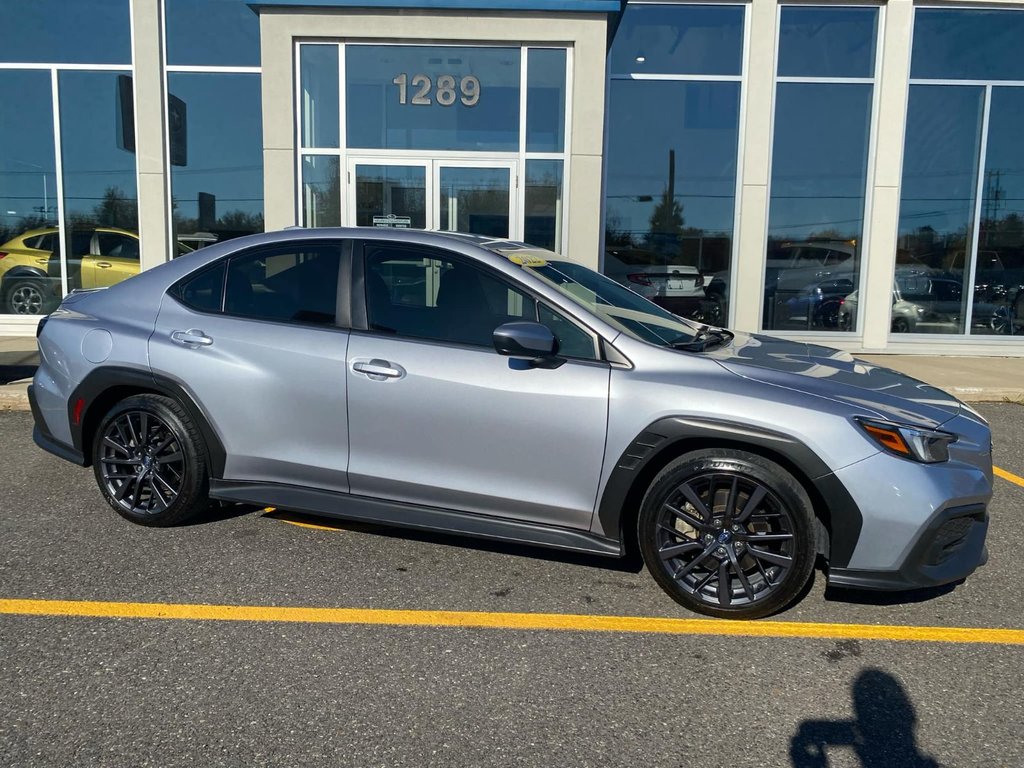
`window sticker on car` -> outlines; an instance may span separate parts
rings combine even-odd
[[[507,257],[513,263],[521,266],[530,267],[542,267],[548,264],[547,260],[537,256],[527,255],[512,254]]]

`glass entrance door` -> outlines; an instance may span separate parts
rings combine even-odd
[[[483,166],[467,164],[436,163],[438,215],[437,228],[441,231],[456,231],[507,239],[513,235],[514,228],[512,184],[513,172],[511,165],[506,163]]]
[[[401,159],[397,161],[353,157],[349,162],[346,225],[425,229],[463,232],[499,238],[521,238],[514,191],[517,163],[510,161]]]
[[[357,226],[366,226],[425,229],[429,220],[427,185],[427,167],[423,164],[402,165],[353,162],[349,177],[353,187],[349,196],[350,212],[349,221]]]

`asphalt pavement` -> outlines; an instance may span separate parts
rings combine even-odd
[[[176,620],[0,614],[0,765],[670,766],[1024,766],[1024,645],[674,634],[252,621]],[[296,525],[252,507],[223,508],[188,526],[160,531],[133,526],[114,514],[101,499],[90,473],[41,452],[31,444],[29,413],[0,413],[0,599],[537,613],[690,618],[637,567],[603,559],[368,526],[291,518],[317,527]],[[772,619],[784,622],[977,628],[1024,629],[1018,543],[1024,539],[1024,487],[998,478],[989,537],[990,563],[955,588],[892,595],[826,590],[820,573],[801,603]],[[978,405],[994,425],[996,465],[1024,477],[1024,405]]]

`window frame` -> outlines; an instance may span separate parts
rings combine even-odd
[[[333,239],[302,238],[252,246],[228,253],[190,272],[176,281],[165,293],[189,311],[201,315],[285,326],[347,331],[352,330],[351,298],[353,241],[349,238]],[[339,265],[335,299],[335,321],[331,323],[320,323],[262,318],[225,312],[226,290],[230,264],[234,259],[247,258],[263,253],[270,255],[283,255],[287,251],[298,247],[305,248],[325,247],[338,249]],[[186,303],[182,296],[184,285],[206,273],[222,266],[224,271],[221,279],[219,308],[215,311],[202,310]]]
[[[369,328],[366,298],[366,262],[368,248],[383,246],[399,247],[406,250],[423,252],[423,258],[442,259],[459,263],[479,270],[489,277],[535,301],[534,322],[539,322],[536,308],[543,305],[591,338],[593,345],[593,358],[584,358],[559,354],[557,356],[569,362],[591,364],[610,365],[600,336],[593,329],[578,321],[547,298],[542,296],[525,284],[517,281],[483,261],[443,247],[382,238],[356,240],[353,244],[351,263],[352,273],[350,284],[351,329],[374,337],[488,352],[498,356],[493,345],[478,345],[461,342],[405,335],[398,333],[388,334]]]

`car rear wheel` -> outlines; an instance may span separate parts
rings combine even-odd
[[[4,304],[7,312],[12,314],[33,315],[44,314],[44,306],[46,302],[46,285],[40,280],[25,279],[11,282],[5,293]]]
[[[155,527],[164,527],[182,523],[209,506],[206,448],[198,428],[188,413],[172,398],[147,394],[126,398],[108,412],[96,432],[93,445],[93,461],[96,480],[106,500],[120,515],[138,524]]]
[[[787,606],[809,582],[816,554],[816,523],[811,502],[801,484],[782,467],[757,455],[738,450],[718,449],[689,453],[670,463],[653,481],[642,504],[638,526],[640,549],[648,569],[666,592],[688,609],[720,618],[753,619],[769,615]]]

